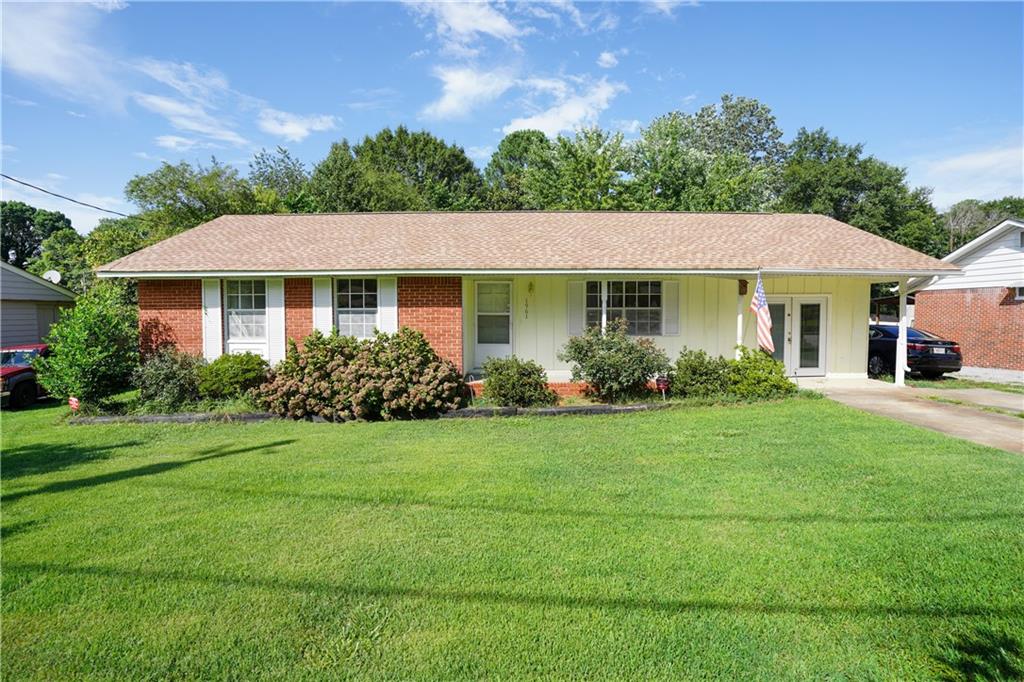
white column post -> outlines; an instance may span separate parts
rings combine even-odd
[[[600,285],[601,309],[601,319],[600,321],[602,334],[607,330],[607,303],[608,289],[606,280],[601,280]]]
[[[738,280],[737,285],[737,300],[736,323],[736,340],[735,357],[738,361],[741,356],[740,348],[743,344],[743,321],[745,296],[747,284],[746,280]]]
[[[907,309],[907,279],[903,278],[899,280],[899,324],[894,373],[896,386],[904,386],[907,367],[907,333],[908,328]]]

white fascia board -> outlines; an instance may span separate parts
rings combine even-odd
[[[760,273],[764,276],[843,276],[876,278],[880,281],[902,277],[926,277],[954,274],[960,269],[882,270],[844,269],[742,269],[660,269],[503,269],[469,270],[465,269],[367,270],[264,271],[177,271],[119,272],[101,271],[96,274],[101,278],[170,279],[266,277],[369,276],[402,275],[409,276],[480,276],[503,275],[675,275],[732,276],[753,277]]]
[[[1024,228],[1024,223],[1013,219],[1007,219],[970,241],[941,259],[944,262],[955,264],[959,259],[991,241],[1001,236],[1012,229],[1019,229]]]

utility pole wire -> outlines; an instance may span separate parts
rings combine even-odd
[[[0,174],[3,178],[22,185],[47,194],[70,202],[90,208],[122,217],[129,218],[133,216],[80,201],[64,195],[43,188],[13,177],[3,173]]]

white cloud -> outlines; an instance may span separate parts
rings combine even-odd
[[[46,174],[47,178],[52,181],[57,182],[68,179],[68,177],[64,175],[57,173],[51,172]]]
[[[118,69],[117,64],[108,54],[93,45],[92,33],[99,15],[90,5],[70,3],[4,3],[3,66],[21,77],[68,98],[89,103],[100,108],[117,110],[122,106],[126,91],[112,74]]]
[[[697,0],[646,0],[645,5],[649,12],[657,13],[667,17],[672,17],[676,8],[683,6],[697,6]]]
[[[201,145],[198,140],[174,135],[161,135],[156,137],[154,141],[157,146],[175,151],[187,151]]]
[[[0,152],[6,153],[10,153],[16,151],[17,151],[17,147],[9,144],[4,143],[0,145]]]
[[[221,72],[211,69],[204,70],[186,62],[182,63],[145,58],[134,64],[138,70],[154,80],[168,86],[189,99],[208,102],[223,96],[231,92],[227,78]]]
[[[596,124],[601,113],[609,107],[613,99],[620,93],[629,90],[624,84],[609,82],[606,78],[595,82],[583,83],[580,90],[557,97],[555,103],[547,109],[531,115],[514,119],[502,129],[505,134],[524,129],[539,129],[550,137],[560,133],[572,131],[580,127]],[[569,86],[565,84],[565,91],[569,91]]]
[[[613,52],[605,51],[601,52],[597,60],[597,65],[603,68],[612,68],[618,65],[618,58]]]
[[[441,42],[444,51],[459,57],[470,57],[479,53],[478,40],[483,35],[502,41],[514,47],[518,47],[516,39],[529,31],[512,23],[503,13],[487,2],[408,2],[407,4],[421,18],[434,20],[434,33]]]
[[[38,106],[38,103],[34,101],[17,97],[11,95],[5,94],[2,96],[6,99],[19,106],[32,107]]]
[[[913,162],[908,166],[908,175],[912,184],[933,187],[932,199],[938,210],[944,210],[958,201],[969,198],[988,200],[1010,195],[1021,195],[1024,191],[1024,135],[1019,134],[1002,144],[940,158],[924,159]]]
[[[605,51],[601,52],[596,62],[599,67],[606,68],[613,68],[618,65],[620,56],[628,55],[629,51],[626,47],[615,51]]]
[[[401,98],[400,94],[396,89],[387,87],[370,89],[360,88],[352,90],[351,94],[358,98],[345,104],[349,109],[360,111],[365,110],[375,110],[384,109],[395,106]]]
[[[500,70],[487,72],[470,67],[437,67],[434,72],[435,76],[442,81],[442,93],[440,98],[427,106],[423,111],[424,115],[431,118],[443,119],[464,117],[474,109],[497,99],[516,82],[510,71]]]
[[[167,119],[170,124],[177,129],[202,135],[218,141],[239,145],[247,145],[247,140],[239,134],[226,122],[212,115],[200,104],[147,93],[135,93],[135,101],[142,107]]]
[[[626,134],[635,134],[639,132],[642,126],[642,122],[636,119],[629,120],[617,120],[613,121],[614,127]]]
[[[265,108],[260,111],[257,122],[260,129],[266,133],[282,137],[287,141],[300,142],[314,132],[333,130],[336,126],[335,117],[330,115],[300,115],[269,108]]]
[[[470,146],[465,149],[467,155],[481,167],[485,166],[490,160],[495,149],[489,145],[484,145],[482,146]]]
[[[77,118],[87,118],[87,115],[83,113],[72,110],[67,110],[66,113],[68,115]]]

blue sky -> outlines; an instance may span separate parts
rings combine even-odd
[[[458,3],[3,3],[2,164],[5,173],[114,210],[133,212],[121,195],[127,179],[167,162],[207,160],[213,155],[244,170],[254,151],[282,144],[311,166],[342,136],[354,141],[385,126],[423,127],[465,148],[481,167],[506,131],[537,126],[552,135],[592,123],[622,131],[628,139],[655,116],[673,110],[693,111],[728,92],[757,98],[770,106],[789,140],[801,126],[826,128],[846,142],[863,142],[868,152],[909,169],[912,182],[932,187],[939,208],[966,197],[989,198],[1024,192],[1022,138],[1024,126],[1024,5],[1017,3],[709,3],[694,5],[673,2],[581,3],[557,2]],[[3,182],[3,197],[63,210],[84,233],[103,215]]]

